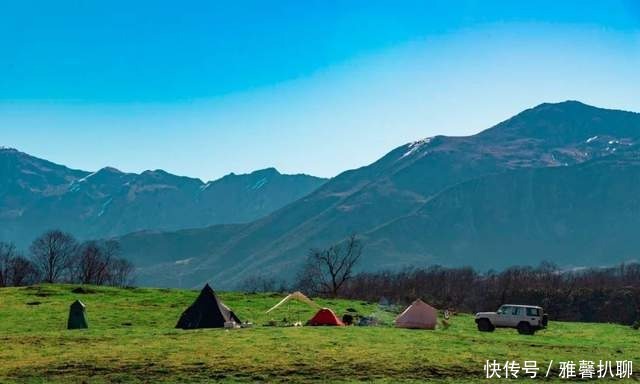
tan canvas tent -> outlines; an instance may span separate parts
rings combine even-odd
[[[307,304],[313,307],[319,307],[319,305],[318,305],[302,293],[298,291],[297,291],[288,295],[283,299],[267,311],[266,313],[269,313],[291,300],[296,300]]]
[[[320,306],[314,302],[302,293],[297,291],[288,295],[275,305],[266,312],[267,314],[272,313],[272,316],[275,310],[279,308],[284,306],[286,309],[286,314],[282,321],[285,325],[302,326],[301,316],[304,311],[301,311],[299,306],[295,309],[293,313],[291,313],[290,302],[293,300],[300,302],[309,306],[313,308],[320,308]],[[297,321],[292,320],[292,316],[293,314],[293,319],[297,319]],[[271,322],[275,324],[273,320]]]
[[[437,322],[437,310],[420,299],[417,299],[397,317],[395,322],[396,327],[418,329],[435,329]]]

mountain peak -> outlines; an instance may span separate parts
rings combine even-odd
[[[586,138],[598,135],[617,137],[640,137],[640,121],[637,113],[594,107],[575,100],[568,100],[557,103],[544,103],[520,113],[480,133],[479,136],[493,140],[508,139],[539,139],[556,143],[567,143],[587,140]]]
[[[547,107],[551,106],[562,107],[575,107],[592,108],[596,108],[596,107],[589,105],[577,100],[564,100],[566,101],[552,103],[554,102],[545,102],[540,104],[532,109],[538,109]]]
[[[141,173],[141,175],[168,175],[169,173],[161,169],[156,169],[154,170],[146,170]]]
[[[115,168],[111,167],[104,167],[95,172],[85,175],[85,176],[74,181],[77,188],[77,184],[84,183],[90,181],[95,184],[105,184],[110,182],[115,179],[116,179],[125,174],[119,170]]]
[[[16,157],[21,158],[31,158],[40,160],[36,158],[15,148],[11,147],[4,146],[0,146],[0,154],[2,154],[8,156]]]
[[[161,169],[157,169],[153,170],[146,170],[141,173],[140,176],[144,178],[163,179],[174,179],[172,178],[179,179],[191,179],[191,178],[184,176],[178,176]]]
[[[276,168],[272,167],[262,169],[253,171],[249,173],[242,173],[238,174],[234,172],[230,172],[230,173],[215,181],[231,178],[239,178],[249,176],[257,176],[261,177],[282,175]]]
[[[587,113],[597,111],[603,111],[607,109],[605,109],[586,104],[580,101],[574,100],[568,100],[554,103],[548,102],[542,103],[532,108],[526,110],[515,116],[531,113],[549,113],[553,112],[570,113]]]
[[[251,172],[251,175],[267,176],[268,175],[280,175],[280,173],[276,168],[272,167],[268,167],[268,168],[258,170]]]
[[[106,166],[97,171],[96,173],[100,173],[117,174],[122,174],[125,173],[116,168],[108,166]]]

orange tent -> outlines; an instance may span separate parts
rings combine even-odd
[[[437,310],[420,299],[417,299],[397,317],[395,322],[396,327],[418,329],[435,329],[437,322]]]
[[[327,308],[321,308],[307,323],[308,325],[315,326],[324,326],[322,325],[331,326],[344,326],[344,324],[335,314],[331,309]]]

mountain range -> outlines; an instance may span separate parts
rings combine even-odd
[[[323,247],[341,241],[350,233],[358,233],[364,241],[364,254],[360,268],[366,270],[437,264],[452,266],[466,265],[486,269],[551,261],[563,266],[607,265],[636,258],[640,244],[636,231],[640,224],[640,114],[592,107],[575,101],[541,104],[475,135],[464,137],[435,136],[400,146],[370,165],[341,173],[310,194],[256,221],[239,225],[224,225],[166,233],[134,233],[121,238],[125,254],[141,267],[140,279],[145,284],[169,286],[190,286],[211,280],[218,286],[235,287],[249,276],[263,275],[291,279],[310,248]]]
[[[311,248],[324,247],[343,241],[349,234],[358,233],[365,247],[359,270],[375,270],[439,264],[449,266],[470,266],[486,270],[549,261],[565,267],[609,265],[638,258],[640,239],[635,230],[640,227],[640,113],[598,108],[575,101],[541,104],[477,134],[463,137],[434,136],[400,146],[370,165],[344,172],[329,180],[300,176],[284,176],[271,169],[240,176],[231,175],[212,183],[170,175],[159,170],[133,175],[106,168],[93,174],[71,170],[12,151],[0,152],[1,174],[9,174],[9,184],[0,187],[0,222],[11,229],[0,230],[2,237],[26,231],[30,225],[39,228],[57,226],[89,237],[118,235],[124,255],[139,267],[138,283],[142,285],[193,287],[209,281],[222,288],[234,288],[250,277],[261,276],[291,280]],[[267,195],[264,191],[277,180],[287,185]],[[18,168],[4,158],[23,159]],[[215,198],[204,198],[215,191]],[[44,168],[47,182],[42,183]]]
[[[92,172],[76,170],[28,155],[14,149],[0,148],[0,241],[12,241],[24,249],[36,236],[49,229],[58,228],[72,233],[82,239],[111,237],[141,230],[172,230],[226,223],[244,223],[260,218],[316,189],[324,183],[325,179],[304,175],[281,175],[274,167],[243,175],[230,174],[220,179],[204,183],[199,179],[177,176],[161,170],[146,171],[139,174],[127,173],[108,167]]]

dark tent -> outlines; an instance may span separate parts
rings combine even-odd
[[[86,318],[85,305],[81,301],[77,300],[71,304],[69,313],[68,322],[68,329],[81,329],[88,328],[88,323]]]
[[[225,326],[225,322],[233,322],[240,324],[241,322],[235,314],[219,300],[210,286],[206,284],[193,304],[183,312],[175,328],[187,329],[206,328],[221,328]]]

